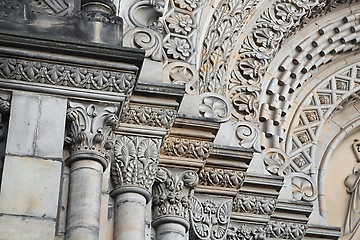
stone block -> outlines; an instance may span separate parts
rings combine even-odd
[[[3,178],[1,183],[0,206],[0,212],[8,214],[16,214],[26,216],[31,216],[52,218],[56,218],[58,206],[62,163],[57,161],[45,160],[33,158],[23,157],[6,156],[4,166]]]
[[[50,219],[42,219],[30,218],[19,216],[0,215],[0,240],[49,240],[54,239],[55,233],[55,221]]]
[[[67,105],[67,100],[48,96],[43,96],[41,99],[41,113],[39,117],[39,122],[37,132],[37,136],[35,148],[35,155],[40,157],[49,158],[61,158],[63,154],[63,147],[64,139],[65,125]]]
[[[34,155],[46,158],[61,158],[63,149],[64,135],[65,121],[67,105],[67,101],[64,99],[38,94],[34,94],[15,92],[13,95],[12,100],[7,147],[6,152],[11,154],[32,156]]]

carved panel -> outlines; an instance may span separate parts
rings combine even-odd
[[[210,142],[198,140],[189,139],[177,137],[168,137],[165,141],[161,150],[161,153],[169,156],[173,156],[189,158],[204,159],[204,160],[209,156],[210,152],[209,152],[212,146],[212,143]]]
[[[234,199],[233,202],[233,206],[232,210],[235,212],[244,213],[248,213],[264,215],[272,215],[275,210],[277,204],[277,200],[273,198],[255,196],[238,194]]]
[[[199,184],[207,186],[207,185],[212,186],[223,187],[239,189],[242,185],[244,181],[245,177],[245,173],[240,171],[230,170],[217,168],[213,168],[205,167],[199,172],[199,177],[200,181]]]

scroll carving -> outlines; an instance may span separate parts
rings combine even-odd
[[[199,109],[201,115],[205,117],[212,118],[217,118],[222,120],[220,121],[225,121],[229,119],[230,119],[231,110],[231,107],[227,100],[222,96],[216,94],[207,93],[200,95],[201,99]]]
[[[115,158],[112,164],[111,175],[115,188],[123,186],[138,186],[150,191],[156,176],[158,159],[160,146],[160,139],[154,139],[135,136],[117,136],[114,147],[114,154]]]
[[[272,215],[275,210],[277,204],[277,200],[273,198],[255,196],[238,194],[234,199],[233,202],[233,212],[248,213],[264,215]]]
[[[168,170],[166,168],[160,167],[156,174],[156,178],[153,189],[153,195],[154,217],[156,218],[161,216],[172,215],[178,216],[183,218],[187,220],[189,219],[189,211],[191,203],[190,199],[193,194],[193,189],[197,186],[198,182],[198,176],[196,172],[189,170],[178,173],[172,173]]]
[[[197,198],[193,197],[192,199],[191,216],[192,224],[192,228],[195,234],[199,239],[206,240],[222,240],[226,239],[227,231],[230,220],[231,208],[231,200],[224,201],[220,204],[211,199],[204,202],[200,202]]]
[[[65,142],[70,146],[71,154],[87,152],[90,151],[102,155],[102,157],[107,158],[108,156],[108,152],[113,146],[112,130],[116,125],[118,121],[115,107],[101,107],[94,104],[86,104],[74,102],[69,102],[69,107],[67,111],[67,119],[69,123],[65,139]]]
[[[271,148],[266,151],[264,158],[264,163],[266,167],[266,170],[272,174],[276,175],[283,176],[290,174],[290,169],[289,164],[290,166],[290,160],[286,153],[279,149],[275,148]]]
[[[294,173],[291,175],[292,187],[293,197],[295,200],[314,201],[317,197],[317,193],[315,185],[311,177],[303,173]]]
[[[200,183],[201,185],[205,185],[232,188],[239,189],[243,184],[245,177],[245,173],[239,171],[222,169],[204,167],[199,173]]]

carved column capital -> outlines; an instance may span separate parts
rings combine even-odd
[[[137,136],[127,136],[123,135],[116,138],[114,149],[114,154],[115,158],[112,164],[111,176],[114,184],[114,189],[113,194],[119,192],[119,189],[126,187],[128,191],[132,187],[143,189],[143,191],[134,190],[145,196],[149,201],[150,197],[151,188],[155,179],[157,167],[161,139],[157,138],[149,138]]]
[[[82,159],[94,160],[100,162],[105,170],[108,164],[108,152],[113,146],[112,129],[117,124],[118,120],[116,113],[116,107],[108,107],[92,104],[76,102],[69,102],[69,106],[67,112],[67,116],[68,126],[65,141],[70,147],[70,156],[66,161],[68,165],[75,161]]]
[[[170,171],[166,168],[160,167],[157,172],[153,190],[153,211],[155,222],[152,224],[157,225],[161,224],[161,219],[167,217],[171,217],[174,219],[180,219],[176,221],[188,228],[189,226],[188,222],[189,218],[189,213],[191,202],[191,196],[193,195],[193,191],[197,185],[199,180],[198,175],[195,171],[190,170],[182,171],[176,170]]]

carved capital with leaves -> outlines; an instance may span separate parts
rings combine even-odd
[[[176,216],[188,220],[189,216],[189,211],[191,203],[190,200],[194,190],[198,183],[198,176],[196,172],[191,170],[188,170],[177,173],[170,172],[167,168],[160,167],[157,172],[156,179],[153,190],[153,197],[154,217],[155,219],[164,216]]]
[[[101,162],[106,169],[107,164],[108,152],[113,146],[112,130],[118,122],[118,118],[116,114],[116,106],[111,106],[107,107],[93,104],[74,102],[70,101],[68,106],[67,115],[67,128],[65,141],[70,147],[70,156],[67,161],[70,162],[80,159],[93,159]]]
[[[115,189],[125,186],[133,187],[132,186],[143,188],[150,192],[156,176],[159,152],[161,140],[156,138],[155,139],[136,136],[118,136],[116,139],[114,149],[114,154],[115,158],[112,164],[111,176]]]

